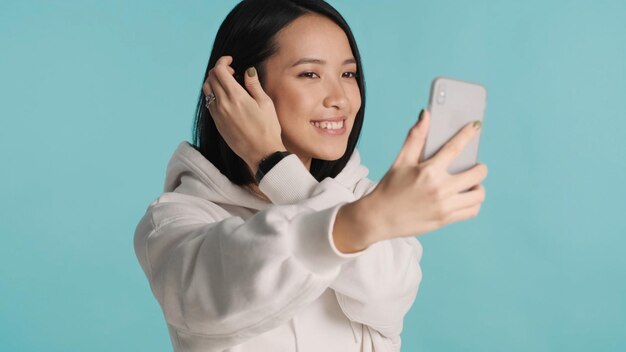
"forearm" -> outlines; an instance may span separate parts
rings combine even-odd
[[[344,253],[352,253],[361,251],[378,241],[376,233],[377,227],[375,223],[376,219],[370,214],[367,204],[368,200],[366,196],[356,201],[349,203],[341,207],[338,212],[333,227],[333,237],[336,249]]]
[[[415,237],[399,238],[389,238],[388,226],[380,216],[380,204],[369,194],[356,201],[345,205],[339,209],[334,225],[333,234],[336,248],[347,253],[360,249],[367,248],[363,255],[343,265],[341,272],[331,285],[336,292],[339,303],[343,311],[351,320],[368,324],[383,335],[388,337],[400,334],[404,317],[413,303],[421,280],[421,270],[419,264],[422,252],[421,244]]]

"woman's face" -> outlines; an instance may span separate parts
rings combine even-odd
[[[303,163],[310,169],[311,158],[327,160],[337,160],[345,153],[349,135],[352,129],[356,115],[361,105],[360,92],[356,77],[357,66],[347,38],[343,30],[328,18],[318,15],[307,15],[300,17],[277,33],[276,40],[278,47],[277,53],[265,61],[264,89],[274,102],[282,132],[282,140],[287,150],[299,156]],[[343,121],[343,129],[328,130],[314,126],[313,121],[338,118]],[[337,128],[331,125],[326,127]]]

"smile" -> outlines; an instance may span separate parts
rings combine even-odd
[[[346,120],[342,120],[338,122],[310,122],[310,124],[314,126],[318,132],[329,135],[341,135],[346,132],[345,121]]]

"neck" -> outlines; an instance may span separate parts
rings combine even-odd
[[[306,168],[306,169],[310,171],[311,164],[312,158],[304,158],[299,156],[300,159],[303,164]]]
[[[256,196],[266,201],[271,203],[271,200],[262,192],[260,190],[256,184],[249,184],[251,185],[246,185],[246,189],[247,188]]]

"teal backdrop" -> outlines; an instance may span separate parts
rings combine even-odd
[[[380,179],[392,163],[421,108],[426,106],[431,79],[440,75],[483,83],[489,94],[479,158],[491,171],[484,183],[487,195],[479,216],[419,237],[425,249],[422,260],[423,280],[414,305],[406,318],[402,337],[404,351],[626,351],[626,113],[626,1],[507,0],[501,1],[362,1],[330,0],[353,28],[362,56],[368,99],[363,133],[358,147],[372,179]],[[3,351],[172,351],[163,316],[133,251],[133,232],[149,203],[161,193],[167,163],[177,144],[191,138],[193,113],[216,30],[236,1],[12,1],[0,2],[0,183],[3,191],[0,206],[0,339]]]

